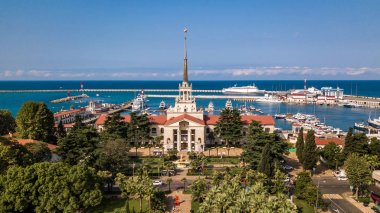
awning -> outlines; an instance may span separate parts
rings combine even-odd
[[[380,202],[380,197],[376,196],[375,194],[371,194],[371,197],[372,199],[378,201],[376,202]]]

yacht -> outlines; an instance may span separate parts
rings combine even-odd
[[[166,104],[163,100],[160,102],[159,109],[162,110],[167,109]]]
[[[354,128],[354,129],[365,132],[367,131],[367,129],[364,123],[365,122],[361,122],[357,123],[355,121]]]
[[[273,103],[280,103],[282,102],[281,99],[272,95],[265,94],[264,96],[256,99],[256,102],[260,102]]]
[[[353,108],[360,107],[358,106],[360,105],[349,102],[346,102],[348,103],[344,103],[343,106],[343,107],[348,108]]]
[[[243,86],[239,87],[235,84],[233,87],[225,88],[222,89],[222,92],[226,94],[249,94],[262,93],[266,91],[264,90],[260,90],[254,85]]]
[[[256,108],[253,106],[249,106],[249,111],[254,112],[264,113],[261,111],[261,109]]]
[[[207,111],[209,112],[213,112],[214,110],[214,106],[211,100],[208,105]]]
[[[373,119],[369,118],[367,122],[368,122],[369,125],[375,128],[380,129],[380,117],[378,118]]]
[[[233,109],[232,103],[230,99],[229,98],[226,102],[225,107],[227,109]]]
[[[285,114],[276,114],[274,115],[275,119],[284,119],[288,116]]]
[[[143,90],[133,101],[132,106],[132,110],[133,112],[145,110],[147,109],[147,103],[146,105],[147,99],[146,101],[145,96]]]
[[[247,108],[245,104],[243,104],[242,106],[241,104],[240,111],[242,113],[247,113],[248,112]]]

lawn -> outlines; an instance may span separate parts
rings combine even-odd
[[[302,200],[294,199],[294,203],[295,203],[299,211],[299,212],[306,213],[314,213],[314,208],[307,203],[306,201]]]
[[[193,213],[198,213],[199,212],[199,208],[200,204],[198,201],[192,201],[191,205],[191,209],[195,212]]]
[[[88,213],[117,213],[126,212],[126,200],[124,199],[103,199],[102,203],[98,206],[92,208],[86,211]],[[129,208],[131,212],[133,209],[137,212],[139,209],[139,200],[130,200],[129,203]],[[143,200],[143,212],[147,212],[147,201]]]

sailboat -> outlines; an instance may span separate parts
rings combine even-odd
[[[278,111],[279,112],[274,115],[275,119],[285,119],[287,115],[282,113],[280,113],[280,104],[278,110]]]

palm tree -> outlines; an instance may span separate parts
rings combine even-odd
[[[168,187],[169,192],[171,192],[171,183],[173,182],[172,178],[169,177],[166,181],[167,181]]]
[[[180,180],[183,182],[184,186],[184,191],[186,191],[186,185],[187,181],[186,177],[185,177]]]

